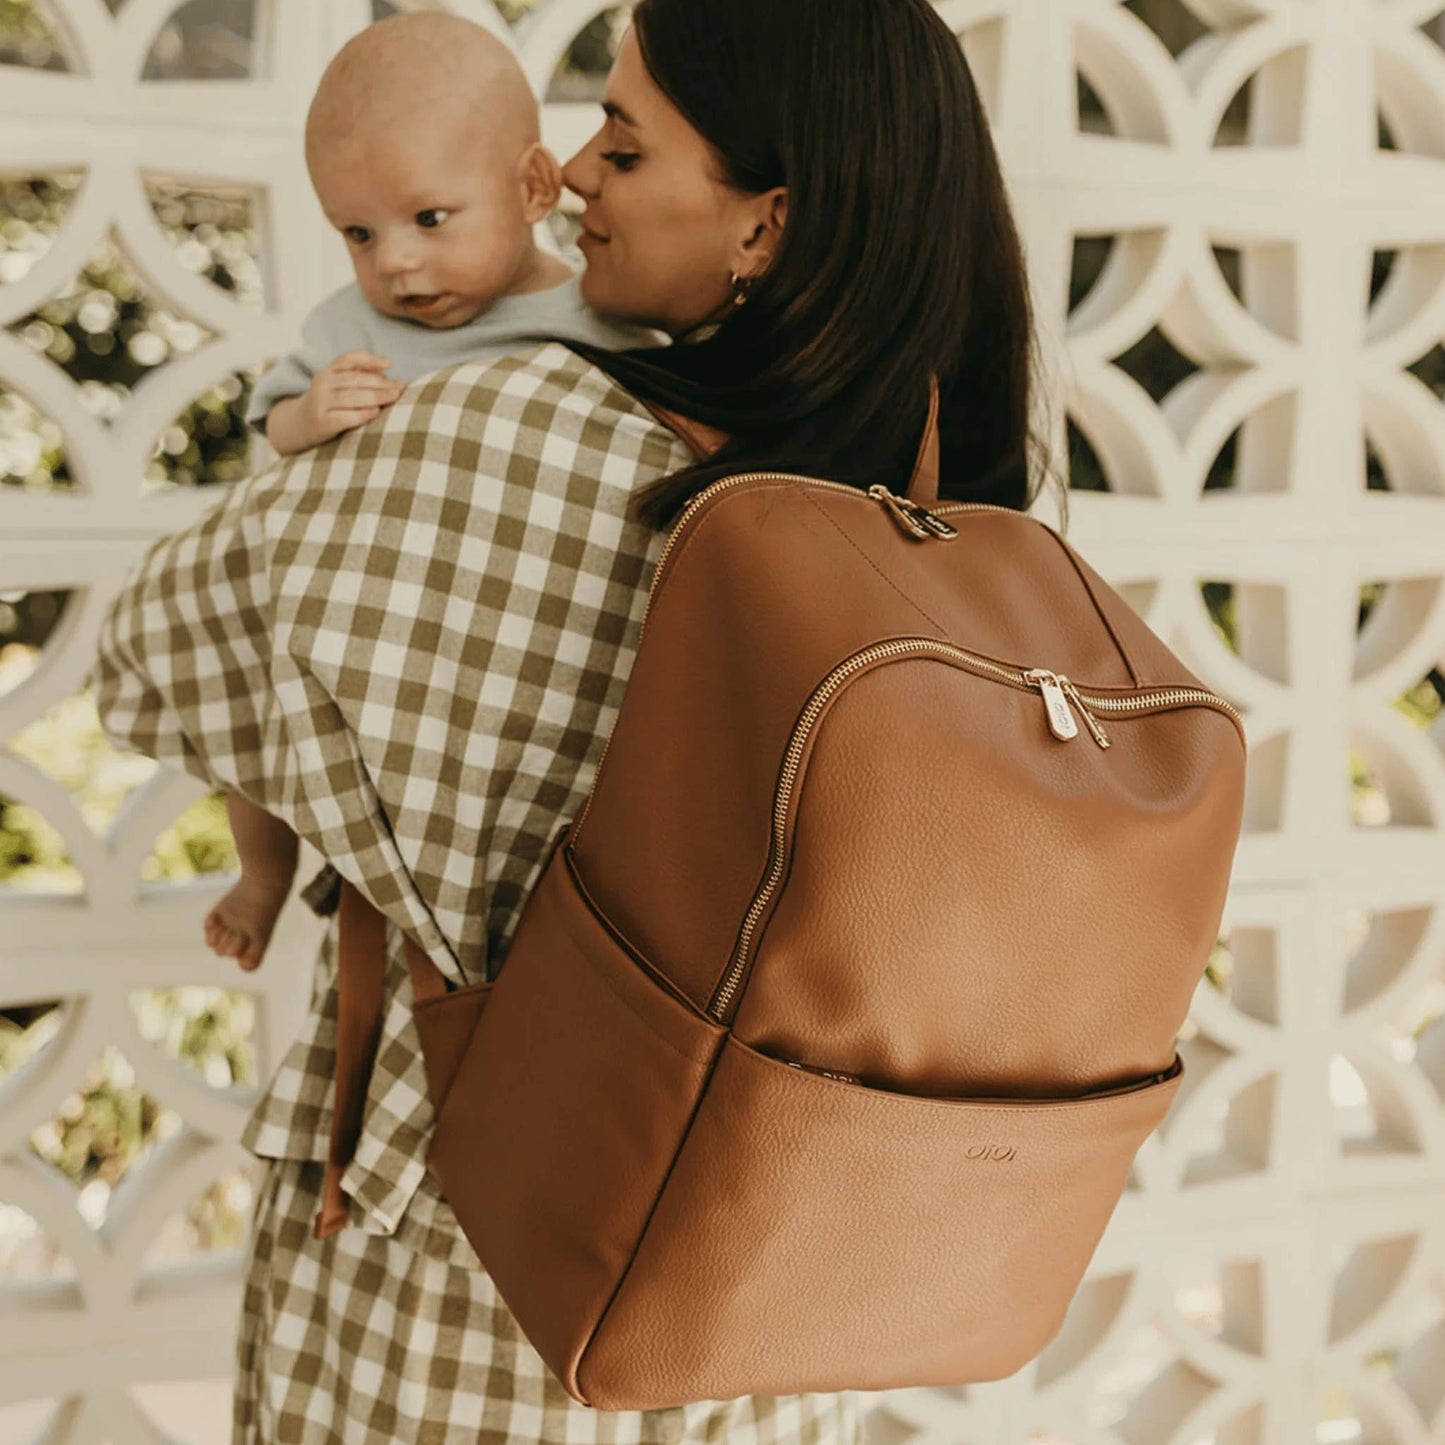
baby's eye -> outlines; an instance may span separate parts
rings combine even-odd
[[[342,233],[350,240],[358,244],[363,244],[371,237],[368,228],[357,226],[347,226]]]
[[[418,212],[416,218],[418,223],[426,228],[434,228],[442,223],[451,213],[442,209],[430,208]]]
[[[601,153],[601,158],[611,163],[620,171],[628,171],[634,166],[639,157],[637,153],[625,153],[617,151],[607,151]]]

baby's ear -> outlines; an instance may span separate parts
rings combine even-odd
[[[519,174],[525,217],[530,224],[542,219],[555,208],[560,198],[562,186],[561,167],[554,154],[539,141],[529,145],[519,161]]]

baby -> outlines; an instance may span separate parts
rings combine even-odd
[[[582,301],[578,272],[535,244],[533,227],[555,207],[562,187],[559,162],[540,141],[538,108],[525,75],[507,47],[480,26],[456,16],[431,11],[392,15],[359,32],[328,64],[309,109],[305,129],[305,162],[320,205],[347,243],[356,279],[322,301],[302,322],[302,346],[265,373],[245,414],[282,455],[309,449],[374,418],[401,395],[405,382],[464,361],[494,358],[547,336],[571,337],[616,349],[661,344],[661,334],[604,320]],[[204,920],[207,945],[249,970],[259,965],[294,878],[299,844],[288,826],[232,792],[226,806],[241,865],[241,879]]]

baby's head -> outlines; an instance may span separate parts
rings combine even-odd
[[[472,22],[439,11],[391,15],[360,32],[335,55],[322,77],[308,113],[305,135],[306,165],[324,212],[346,241],[360,288],[370,304],[382,313],[442,328],[464,324],[511,290],[527,290],[539,259],[531,228],[556,205],[561,185],[559,163],[540,142],[538,108],[525,75],[506,45]]]

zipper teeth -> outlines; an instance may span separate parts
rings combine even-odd
[[[1080,690],[1078,695],[1093,708],[1101,711],[1122,712],[1151,706],[1198,702],[1210,705],[1227,714],[1243,729],[1243,715],[1231,704],[1218,695],[1203,689],[1173,688],[1143,694],[1132,698],[1103,697]]]
[[[940,640],[912,639],[876,645],[862,651],[839,666],[819,686],[796,724],[780,777],[775,800],[769,873],[745,916],[734,957],[709,1006],[709,1013],[720,1023],[747,966],[753,933],[783,873],[787,812],[803,749],[812,727],[828,699],[853,672],[875,660],[917,651],[943,654],[962,662],[967,670],[991,677],[1028,692],[1036,690],[1023,670],[1006,667]],[[1091,704],[1097,701],[1103,710],[1120,712],[1168,704],[1202,703],[1240,719],[1236,709],[1216,695],[1203,689],[1177,688],[1146,693],[1131,699],[1096,697],[1081,693]]]
[[[878,658],[924,649],[932,644],[900,642],[876,646],[859,653],[836,669],[815,692],[796,727],[786,755],[775,801],[773,820],[772,859],[768,875],[745,917],[734,959],[711,1003],[709,1011],[720,1022],[745,967],[752,933],[775,888],[783,869],[783,846],[786,829],[786,813],[803,748],[812,725],[828,699],[850,673]],[[990,670],[1008,676],[1008,671],[990,666]]]

